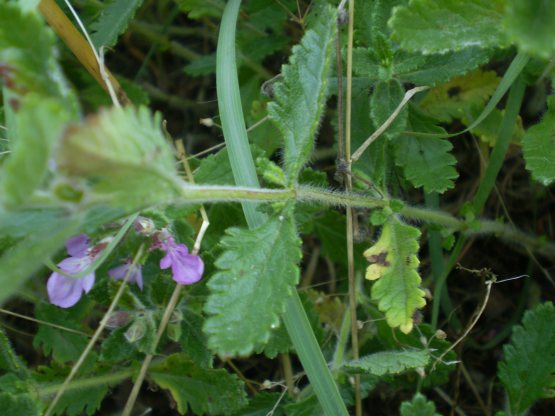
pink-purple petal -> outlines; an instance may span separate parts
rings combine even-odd
[[[160,268],[164,270],[170,267],[172,263],[172,257],[171,252],[168,252],[160,261]]]
[[[92,288],[94,284],[95,280],[95,276],[94,272],[92,273],[87,275],[80,279],[82,288],[87,294]]]
[[[47,290],[49,297],[51,303],[62,308],[68,308],[76,304],[81,298],[83,289],[80,279],[67,278],[54,272],[50,277],[47,283]]]
[[[88,236],[84,234],[80,234],[71,238],[66,242],[66,246],[68,254],[73,257],[84,257],[87,253],[89,246],[90,240]]]
[[[117,280],[122,280],[126,275],[129,268],[129,264],[123,264],[108,271],[109,276],[114,279]]]
[[[200,257],[192,255],[186,255],[184,256],[175,256],[172,263],[172,272],[174,281],[180,284],[190,284],[198,282],[201,278],[204,270],[204,265]]]

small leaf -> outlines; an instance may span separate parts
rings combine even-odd
[[[3,201],[9,208],[13,208],[26,201],[36,188],[40,186],[45,177],[52,150],[60,137],[63,127],[69,120],[69,115],[58,101],[38,96],[34,94],[27,94],[23,99],[19,110],[16,114],[16,133],[17,137],[13,144],[9,158],[2,166],[2,170],[0,178],[0,188]]]
[[[187,13],[189,18],[194,19],[199,19],[203,17],[212,17],[221,18],[225,4],[224,0],[177,0],[178,5],[182,11]]]
[[[142,4],[144,0],[113,0],[106,4],[97,20],[93,22],[91,26],[92,32],[91,39],[98,50],[101,47],[113,47],[116,43],[119,36],[126,31],[129,24],[133,18],[136,12]]]
[[[424,291],[419,288],[421,278],[416,270],[419,264],[417,256],[419,247],[418,240],[421,233],[417,228],[407,225],[393,217],[384,225],[381,235],[376,244],[364,252],[364,256],[371,263],[366,272],[366,280],[377,280],[372,287],[372,300],[377,301],[379,309],[385,314],[388,325],[392,327],[400,327],[402,332],[407,333],[413,329],[413,315],[416,310],[423,307],[426,303],[424,296]]]
[[[511,415],[519,415],[525,413],[530,406],[537,400],[541,398],[555,397],[555,308],[551,302],[546,302],[525,313],[521,326],[514,327],[510,343],[503,348],[504,355],[503,359],[499,364],[499,377],[509,395]]]
[[[0,393],[0,408],[4,415],[14,415],[37,416],[42,415],[40,404],[29,394],[20,394]]]
[[[431,116],[445,122],[449,122],[454,118],[462,118],[468,115],[474,107],[482,107],[494,92],[501,80],[494,71],[489,71],[475,70],[463,76],[458,76],[453,78],[448,82],[431,89],[422,100],[418,106]]]
[[[10,341],[1,328],[0,329],[0,368],[16,375],[21,378],[25,378],[28,374],[26,366],[20,357],[16,354],[11,345]]]
[[[194,361],[197,366],[207,368],[212,367],[213,356],[208,348],[206,335],[202,331],[204,320],[203,316],[187,308],[182,308],[183,315],[183,319],[180,324],[181,326],[181,335],[179,341],[182,350]]]
[[[429,363],[430,357],[429,351],[425,350],[408,350],[406,351],[388,351],[380,352],[368,355],[356,360],[345,363],[344,367],[357,373],[369,373],[377,376],[381,376],[387,374],[398,374],[416,368],[424,368]]]
[[[388,81],[382,81],[378,82],[370,100],[370,115],[373,122],[377,127],[381,126],[390,116],[398,106],[402,100],[405,92],[403,87],[399,81],[393,79]],[[384,132],[384,136],[391,140],[398,136],[405,128],[407,122],[408,112],[406,105],[400,112],[392,123]]]
[[[55,406],[53,414],[61,416],[82,416],[85,414],[89,416],[97,415],[101,405],[102,401],[109,391],[109,386],[105,384],[81,388],[74,388],[62,396],[56,406]]]
[[[389,24],[393,30],[392,38],[400,43],[402,48],[411,51],[420,51],[426,54],[455,51],[474,46],[485,48],[503,47],[507,44],[502,28],[502,24],[504,0],[411,0],[408,5],[395,8]]]
[[[132,357],[136,350],[127,340],[125,336],[126,327],[122,327],[114,330],[103,342],[101,346],[101,350],[100,361],[107,361],[113,363],[117,363],[128,359]]]
[[[246,395],[244,391],[243,384],[235,375],[231,375],[222,369],[204,369],[196,366],[184,353],[171,355],[159,363],[150,368],[148,374],[151,379],[162,388],[169,390],[177,404],[177,409],[180,414],[186,414],[189,408],[196,414],[229,414],[237,410],[246,404]]]
[[[546,59],[550,58],[555,51],[555,5],[552,1],[536,0],[508,0],[505,12],[504,28],[508,38],[515,42],[521,51],[534,54]]]
[[[539,123],[529,128],[526,132],[522,141],[524,157],[526,162],[526,168],[531,172],[534,179],[547,186],[555,180],[555,111],[549,110],[548,112]]]
[[[306,32],[301,41],[300,45],[295,45],[289,64],[282,67],[282,80],[274,85],[274,93],[275,101],[268,104],[268,114],[281,132],[284,138],[284,164],[290,185],[296,182],[299,172],[308,161],[314,147],[314,140],[322,115],[326,99],[326,88],[328,72],[333,52],[333,43],[335,39],[336,21],[336,14],[332,6],[324,7],[311,29]]]
[[[271,330],[278,327],[280,323],[279,317],[285,308],[285,302],[298,281],[299,275],[297,264],[301,257],[298,239],[293,221],[289,216],[282,215],[268,221],[257,229],[249,230],[234,228],[227,230],[227,235],[221,242],[226,250],[216,262],[216,266],[222,270],[212,277],[208,283],[211,293],[205,305],[205,311],[210,315],[203,328],[209,339],[209,346],[222,355],[247,355],[256,347],[267,342],[270,336]]]
[[[410,402],[406,401],[401,404],[401,408],[400,410],[401,416],[440,416],[436,411],[436,407],[434,403],[426,399],[426,397],[419,393],[417,393]]]

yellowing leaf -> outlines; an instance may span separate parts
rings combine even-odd
[[[496,89],[500,79],[494,71],[489,71],[475,70],[463,76],[454,77],[448,82],[431,89],[420,103],[420,107],[433,117],[449,123],[454,118],[462,118],[468,115],[471,109],[476,106],[481,107],[483,106]]]
[[[381,235],[376,244],[364,252],[364,256],[371,264],[367,269],[366,276],[367,280],[376,280],[372,288],[372,300],[377,301],[379,309],[384,312],[389,326],[394,327],[400,327],[402,332],[409,333],[413,327],[413,315],[417,308],[422,308],[425,304],[424,293],[419,287],[421,278],[416,270],[419,264],[417,256],[419,246],[417,240],[421,233],[417,228],[405,224],[395,218],[391,218],[384,226]]]

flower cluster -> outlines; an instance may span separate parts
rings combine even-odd
[[[148,234],[154,238],[151,250],[158,249],[164,251],[165,255],[160,261],[160,269],[167,269],[171,267],[173,280],[179,284],[192,284],[198,282],[202,277],[204,270],[204,264],[199,256],[190,254],[186,245],[177,243],[167,229]],[[95,279],[95,272],[93,271],[81,277],[67,277],[57,272],[52,273],[47,282],[47,291],[51,303],[63,308],[68,308],[76,304],[84,293],[88,293],[94,285]],[[65,274],[76,275],[86,270],[90,266],[101,251],[105,248],[105,244],[100,244],[91,248],[89,237],[83,233],[67,241],[66,246],[69,257],[61,261],[58,266]],[[108,275],[115,280],[121,280],[128,276],[127,280],[136,284],[142,291],[143,287],[142,270],[140,264],[133,264],[129,258],[125,263],[108,271]]]

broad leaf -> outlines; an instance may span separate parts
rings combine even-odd
[[[508,392],[511,412],[512,415],[522,415],[539,398],[555,397],[555,308],[551,302],[546,302],[525,313],[522,322],[522,326],[516,326],[513,330],[510,344],[503,346],[504,358],[499,364],[499,377]]]
[[[39,403],[29,394],[22,393],[20,394],[11,394],[2,392],[0,395],[0,408],[4,415],[14,415],[37,416],[42,414]]]
[[[126,107],[100,111],[98,115],[89,116],[83,124],[67,129],[57,153],[57,161],[61,170],[70,175],[90,178],[95,180],[94,191],[108,193],[117,198],[112,201],[114,205],[124,204],[131,208],[157,202],[174,196],[176,183],[174,160],[171,149],[165,139],[161,129],[161,116],[157,113],[153,118],[146,107]]]
[[[422,187],[426,193],[437,192],[441,193],[454,186],[453,179],[457,178],[458,174],[454,167],[456,159],[450,152],[453,146],[448,140],[439,138],[404,135],[394,141],[395,161],[397,165],[403,167],[405,177],[416,187]],[[416,109],[411,109],[409,116],[410,131],[444,134],[446,130],[435,125],[431,119],[421,114]]]
[[[482,49],[475,47],[471,47],[460,51],[450,52],[444,54],[422,55],[415,53],[400,52],[395,55],[393,65],[394,67],[393,72],[395,77],[407,82],[413,83],[419,85],[433,85],[450,80],[452,77],[464,74],[469,71],[474,69],[488,61],[491,55],[491,51]]]
[[[315,135],[320,123],[326,99],[326,88],[328,72],[333,52],[333,42],[335,38],[336,22],[335,10],[330,6],[324,8],[314,23],[313,27],[305,33],[299,45],[295,46],[289,64],[282,67],[282,81],[274,85],[274,93],[275,101],[268,104],[268,112],[270,119],[274,121],[284,138],[284,164],[290,185],[296,182],[299,172],[308,161],[314,147]]]
[[[91,39],[98,50],[101,47],[111,47],[115,45],[119,36],[124,33],[139,7],[143,4],[143,0],[112,0],[105,6],[97,20],[91,26],[92,32]]]
[[[64,82],[64,78],[59,67],[55,61],[54,37],[52,31],[46,27],[36,11],[30,12],[23,12],[18,4],[2,2],[0,8],[0,78],[7,87],[18,95],[23,95],[30,90],[41,95],[55,97],[62,97],[67,105],[73,110],[76,105],[73,97]],[[17,105],[17,100],[13,100],[11,105]]]
[[[82,416],[86,414],[88,416],[98,415],[102,401],[109,391],[109,386],[104,384],[82,388],[74,388],[64,394],[55,407],[53,414],[61,416]]]
[[[281,215],[268,221],[257,229],[247,230],[234,228],[227,230],[227,235],[222,241],[225,251],[215,263],[221,271],[212,277],[208,283],[211,293],[205,306],[205,311],[210,315],[205,324],[204,330],[208,335],[208,345],[222,355],[247,355],[256,347],[267,342],[273,329],[279,326],[279,317],[285,309],[285,302],[298,281],[299,275],[297,264],[301,257],[299,242],[292,219],[288,216]]]
[[[417,228],[405,224],[393,216],[383,227],[381,235],[376,244],[364,252],[364,256],[371,263],[366,272],[366,280],[376,280],[372,288],[371,296],[373,300],[378,302],[378,307],[385,315],[388,325],[392,327],[400,327],[402,332],[407,333],[413,329],[413,315],[416,310],[423,307],[426,303],[424,296],[424,291],[419,288],[421,278],[416,270],[419,264],[417,256],[419,247],[418,240],[421,233]]]
[[[52,150],[60,136],[65,123],[69,121],[69,116],[62,104],[55,100],[42,97],[32,94],[28,94],[22,100],[21,108],[16,114],[16,127],[17,137],[12,146],[10,157],[2,166],[0,180],[0,192],[1,198],[6,206],[13,208],[25,202],[36,188],[40,186],[46,174]]]
[[[393,79],[388,81],[382,81],[378,82],[370,100],[370,116],[375,126],[380,127],[390,116],[398,106],[404,97],[405,92],[403,87],[399,81]],[[407,121],[408,113],[406,105],[399,113],[395,119],[385,131],[384,136],[389,139],[395,138],[405,129]]]
[[[526,168],[531,171],[533,178],[547,186],[555,180],[555,111],[549,110],[541,121],[527,130],[522,142],[524,156],[526,163]]]
[[[426,54],[447,52],[476,46],[482,48],[502,47],[506,45],[502,22],[505,0],[411,0],[407,6],[402,6],[395,9],[389,24],[393,30],[392,37],[400,43],[403,49],[414,51],[420,51]]]
[[[246,404],[246,395],[243,388],[243,383],[234,375],[229,374],[223,369],[204,369],[197,366],[188,358],[185,353],[171,355],[161,362],[149,368],[148,376],[162,388],[167,389],[171,392],[173,398],[177,404],[177,409],[180,414],[186,414],[189,408],[196,414],[208,414],[212,415],[229,414],[237,410]]]
[[[357,373],[369,373],[377,376],[381,376],[387,374],[398,374],[413,369],[426,367],[430,359],[430,352],[426,350],[408,350],[406,351],[388,351],[380,352],[368,355],[356,360],[351,361],[344,364],[345,368]]]
[[[400,410],[401,416],[440,416],[436,411],[435,404],[431,401],[427,400],[421,393],[417,393],[410,402],[408,401],[402,402]]]
[[[489,71],[475,70],[463,76],[458,76],[453,78],[448,82],[431,89],[422,100],[419,104],[420,108],[433,117],[445,122],[449,122],[454,118],[460,119],[469,115],[474,108],[478,107],[482,108],[496,89],[500,79],[494,71]]]
[[[555,51],[555,3],[552,1],[536,0],[508,0],[506,8],[504,25],[505,31],[509,39],[516,43],[520,50],[548,59],[552,56]]]

